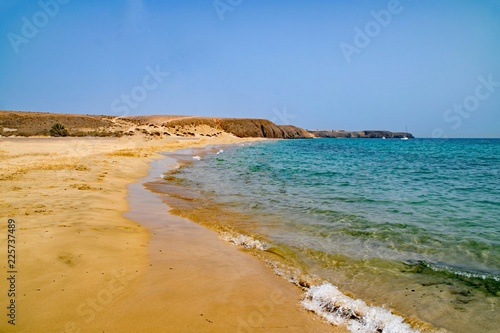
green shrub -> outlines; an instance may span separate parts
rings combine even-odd
[[[62,124],[58,123],[57,123],[53,125],[50,130],[50,135],[56,137],[63,137],[68,136],[68,130],[66,130]]]

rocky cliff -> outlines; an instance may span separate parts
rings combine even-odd
[[[250,137],[273,138],[283,139],[302,138],[310,138],[313,136],[305,130],[291,125],[279,126],[268,120],[264,119],[238,118],[219,118],[197,117],[184,117],[179,119],[175,119],[168,122],[164,123],[165,127],[174,129],[194,127],[195,126],[208,126],[217,130],[232,134],[238,137]]]
[[[284,138],[288,139],[303,138],[313,138],[314,136],[310,133],[304,129],[295,126],[289,125],[279,125],[279,126],[284,132]]]

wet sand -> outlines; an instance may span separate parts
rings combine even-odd
[[[216,233],[185,219],[167,213],[168,208],[161,200],[160,196],[145,189],[143,183],[151,181],[166,169],[165,160],[153,162],[152,175],[129,187],[130,211],[125,215],[138,222],[152,232],[148,247],[149,251],[150,265],[134,294],[129,296],[112,310],[124,314],[116,320],[130,327],[136,325],[148,331],[154,331],[161,327],[170,332],[346,332],[325,323],[302,308],[299,303],[302,293],[298,288],[276,276],[259,260],[220,240]],[[96,322],[96,328],[105,328],[113,331],[115,323],[105,319],[106,314],[101,322]],[[152,304],[157,311],[150,312]],[[125,332],[135,332],[132,328]]]

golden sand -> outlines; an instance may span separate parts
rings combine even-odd
[[[158,152],[214,144],[236,143],[243,140],[227,135],[218,138],[186,139],[171,138],[148,140],[138,136],[123,138],[0,138],[0,237],[2,245],[7,243],[7,219],[16,220],[16,326],[9,325],[7,316],[1,312],[0,332],[13,332],[326,332],[345,331],[325,324],[299,306],[301,290],[276,276],[259,261],[218,239],[215,233],[186,220],[168,215],[159,205],[149,207],[154,200],[140,201],[147,196],[146,191],[135,199],[145,211],[132,220],[122,215],[128,210],[127,185],[147,175],[148,163],[161,157]],[[2,271],[7,272],[7,252],[5,248],[0,253]],[[4,295],[0,300],[0,306],[6,314],[9,300]],[[159,218],[170,222],[160,227],[153,224]],[[0,294],[6,295],[8,286],[2,282]],[[150,216],[147,212],[158,212],[159,216]]]

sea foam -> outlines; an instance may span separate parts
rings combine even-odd
[[[307,291],[302,304],[306,309],[316,313],[334,325],[345,325],[351,332],[362,333],[382,332],[385,333],[417,333],[418,331],[411,328],[408,324],[404,322],[402,317],[393,314],[388,310],[381,307],[369,306],[363,301],[358,299],[354,299],[344,294],[333,285],[329,283],[324,283],[321,285],[312,287]]]
[[[244,234],[232,234],[228,232],[225,232],[220,235],[220,238],[224,240],[237,246],[241,246],[245,248],[251,248],[260,250],[264,251],[268,249],[269,245],[266,243]]]

